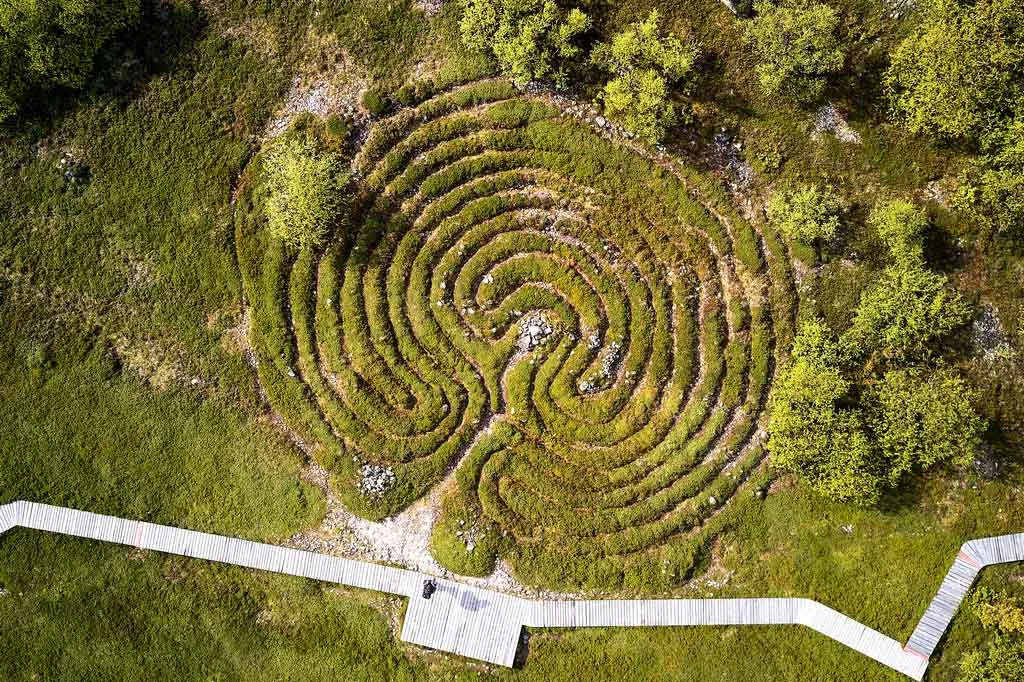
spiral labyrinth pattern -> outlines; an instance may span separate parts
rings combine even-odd
[[[778,352],[789,342],[795,305],[789,264],[774,236],[755,230],[735,212],[716,187],[696,172],[652,160],[501,80],[482,80],[433,91],[372,125],[353,161],[357,187],[355,205],[325,248],[293,252],[268,237],[257,209],[238,225],[237,240],[252,317],[251,332],[263,387],[272,406],[315,450],[347,505],[376,517],[399,511],[455,470],[460,505],[490,530],[491,546],[529,579],[601,584],[629,579],[631,575],[684,572],[694,561],[695,543],[713,531],[716,520],[758,473],[765,455],[758,427]]]

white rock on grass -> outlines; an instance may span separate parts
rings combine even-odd
[[[532,315],[521,323],[518,344],[520,350],[525,351],[533,350],[544,343],[553,332],[553,327],[540,315]]]
[[[827,103],[816,112],[814,118],[814,134],[818,136],[827,133],[832,135],[841,142],[856,144],[861,144],[861,137],[857,131],[851,128],[844,117],[832,103]]]
[[[361,467],[361,476],[359,487],[364,496],[374,498],[380,497],[391,489],[397,481],[397,476],[392,468],[382,465],[368,463]]]

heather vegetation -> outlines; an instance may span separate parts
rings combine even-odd
[[[429,551],[457,574],[488,576],[501,561],[522,584],[609,596],[810,596],[904,641],[964,539],[1024,530],[1019,494],[1024,433],[1024,254],[1024,14],[1010,0],[781,0],[727,3],[553,0],[191,2],[11,1],[0,7],[0,458],[0,501],[31,499],[280,543],[319,526],[330,503],[379,520],[441,491]],[[809,631],[761,628],[533,631],[524,668],[503,672],[411,649],[393,637],[403,606],[382,596],[16,530],[0,538],[0,645],[2,679],[118,679],[571,680],[715,680],[900,679]],[[1018,680],[1022,675],[1020,567],[987,576],[934,658],[930,682]]]

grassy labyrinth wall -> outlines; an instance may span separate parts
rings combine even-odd
[[[664,167],[499,79],[407,89],[403,105],[371,125],[355,157],[354,206],[323,249],[295,251],[270,238],[260,211],[263,190],[258,180],[248,183],[239,200],[236,240],[252,316],[251,331],[261,382],[272,406],[314,450],[346,505],[375,519],[401,510],[455,472],[432,542],[437,558],[459,572],[485,574],[502,555],[524,581],[548,585],[666,588],[692,571],[716,531],[755,500],[752,487],[764,476],[759,422],[777,358],[790,339],[796,300],[788,262],[776,237],[751,228],[714,185],[688,169]],[[366,492],[366,464],[394,471],[383,492]],[[259,157],[248,172],[258,178]]]

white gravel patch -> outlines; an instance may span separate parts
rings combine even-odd
[[[860,135],[857,131],[850,127],[844,116],[831,102],[821,107],[814,115],[814,136],[819,137],[825,134],[830,134],[840,141],[845,143],[858,144],[862,142]]]

